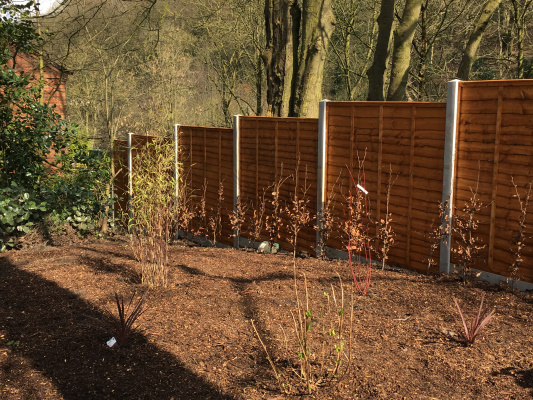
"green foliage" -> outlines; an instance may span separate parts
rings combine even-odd
[[[31,53],[36,49],[40,39],[29,19],[30,4],[14,4],[10,1],[0,0],[0,91],[2,95],[0,99],[0,187],[7,187],[13,181],[28,188],[35,186],[47,172],[46,167],[51,150],[59,154],[68,146],[72,131],[53,109],[39,102],[40,86],[30,81],[30,77],[15,71],[8,63],[21,51]]]
[[[47,208],[47,203],[36,198],[34,194],[13,182],[10,187],[0,188],[0,252],[4,251],[8,248],[13,248],[16,244],[16,237],[28,232],[42,217]]]
[[[6,52],[10,47],[15,51],[31,51],[40,40],[39,36],[33,27],[31,19],[29,19],[31,2],[26,3],[22,2],[15,2],[11,0],[0,0],[0,48],[2,51],[2,56],[6,56]],[[9,58],[12,56],[9,54]]]
[[[105,188],[109,181],[109,160],[103,157],[97,157],[89,151],[87,142],[80,139],[75,125],[69,125],[50,107],[40,102],[40,84],[32,81],[29,77],[15,70],[13,64],[17,54],[22,51],[30,53],[36,49],[41,40],[29,19],[31,3],[14,5],[11,1],[0,0],[0,118],[0,251],[15,246],[17,237],[27,232],[47,215],[56,227],[68,223],[83,233],[95,228],[96,222],[108,204]]]
[[[68,149],[61,157],[59,173],[50,175],[45,178],[41,187],[43,196],[48,203],[53,204],[53,208],[50,213],[50,219],[56,229],[60,229],[67,224],[73,227],[82,234],[88,233],[96,228],[99,221],[110,205],[111,199],[105,192],[110,178],[108,157],[91,151],[85,141],[76,139]]]

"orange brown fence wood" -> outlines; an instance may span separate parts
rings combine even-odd
[[[191,126],[179,126],[179,159],[183,169],[181,185],[185,186],[189,192],[191,206],[197,209],[205,199],[205,214],[201,221],[198,216],[192,223],[191,230],[196,231],[201,230],[206,238],[213,239],[214,229],[221,229],[217,234],[217,242],[233,245],[231,222],[229,217],[233,209],[233,130],[228,128],[199,127]],[[213,224],[220,215],[221,221],[221,226],[213,226]]]
[[[517,81],[481,81],[459,82],[459,104],[455,193],[455,206],[460,209],[470,198],[473,190],[478,186],[478,195],[483,205],[479,214],[480,225],[476,233],[484,246],[473,265],[474,268],[505,276],[509,276],[509,268],[513,261],[513,250],[518,244],[514,242],[518,229],[518,221],[521,213],[520,207],[512,181],[516,183],[520,195],[524,201],[527,188],[533,177],[533,80],[521,80]],[[526,245],[522,251],[523,261],[518,275],[523,280],[533,283],[533,243],[528,243],[526,239]],[[525,221],[526,229],[533,224],[533,213],[529,212]],[[531,236],[531,232],[526,233],[526,238]],[[457,262],[457,257],[452,257],[453,262]]]
[[[258,209],[264,193],[266,202],[265,213],[271,220],[274,209],[272,203],[275,183],[282,183],[279,192],[280,209],[290,205],[296,190],[300,200],[304,195],[308,201],[307,206],[311,214],[311,220],[298,234],[297,251],[304,251],[310,254],[315,254],[316,234],[314,228],[316,217],[316,210],[318,143],[318,120],[310,118],[248,117],[240,117],[240,187],[241,201],[248,205],[245,221],[250,221],[254,210]],[[287,214],[283,213],[284,224],[280,231],[280,238],[275,240],[285,251],[292,251],[293,247],[290,241],[291,236]],[[265,226],[259,240],[269,240],[269,235]],[[246,222],[243,231],[249,230],[250,226]]]
[[[388,263],[422,272],[426,271],[428,254],[432,242],[429,235],[433,221],[438,219],[438,205],[441,200],[443,172],[445,118],[445,104],[436,103],[388,102],[327,102],[326,112],[327,140],[327,159],[326,196],[332,198],[335,217],[340,225],[345,220],[347,197],[355,190],[349,179],[348,168],[353,172],[355,178],[359,177],[361,183],[369,193],[370,220],[376,222],[386,215],[388,178],[391,170],[393,183],[390,196],[389,211],[392,215],[392,226],[396,235],[395,244],[390,250]],[[326,245],[338,249],[346,249],[346,241],[340,229],[332,235]],[[370,235],[376,231],[370,226]],[[364,178],[362,167],[364,161]]]

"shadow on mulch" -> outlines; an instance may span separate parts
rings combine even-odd
[[[510,376],[514,378],[517,384],[527,389],[532,389],[531,393],[533,397],[533,370],[518,370],[513,367],[507,367],[502,369],[498,372],[493,372],[493,376],[502,375]]]
[[[31,370],[37,370],[49,378],[64,399],[169,399],[173,397],[181,399],[232,399],[183,366],[182,362],[171,354],[148,342],[142,334],[136,334],[128,348],[108,348],[105,341],[111,336],[110,321],[109,317],[71,292],[35,275],[20,270],[3,257],[0,261],[0,319],[7,341],[17,341],[17,346],[12,346],[12,356],[21,356],[32,364]],[[46,394],[30,377],[20,376],[20,371],[11,370],[8,362],[1,373],[12,385],[16,386],[21,398],[47,398]]]
[[[85,265],[97,272],[112,274],[115,274],[122,277],[125,280],[135,284],[139,284],[142,282],[142,278],[140,274],[134,270],[126,267],[120,264],[114,263],[110,261],[104,256],[96,258],[95,256],[88,257],[82,256],[79,260]]]
[[[105,253],[106,255],[110,255],[121,259],[126,259],[132,261],[137,261],[135,257],[133,256],[131,251],[122,251],[124,252],[116,251],[111,251],[107,249],[106,249]],[[94,248],[92,248],[88,246],[79,246],[77,247],[81,250],[85,250],[89,252],[94,253]]]

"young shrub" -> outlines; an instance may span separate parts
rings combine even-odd
[[[125,346],[133,330],[133,326],[138,319],[145,311],[144,302],[145,304],[146,293],[144,293],[140,299],[134,304],[133,303],[136,293],[134,292],[127,306],[125,306],[123,296],[119,296],[115,291],[115,299],[117,310],[117,318],[115,318],[115,332],[114,336],[119,346]]]
[[[191,228],[191,222],[195,216],[192,192],[190,186],[186,185],[179,185],[178,200],[177,220],[178,228],[184,232],[189,232]]]
[[[295,291],[297,302],[296,309],[291,311],[294,326],[289,337],[283,332],[285,338],[284,351],[277,366],[260,335],[252,319],[253,329],[265,352],[281,392],[288,395],[313,395],[322,387],[339,383],[349,373],[352,358],[353,316],[353,295],[351,303],[346,303],[342,280],[339,275],[339,287],[337,291],[332,284],[330,293],[324,291],[323,298],[325,302],[318,313],[313,312],[311,305],[307,280],[304,273],[303,285],[305,294],[302,299]]]
[[[449,199],[444,202],[444,204],[440,202],[438,206],[439,210],[439,215],[440,225],[437,227],[432,229],[429,236],[432,239],[432,243],[430,247],[429,257],[428,258],[427,275],[429,275],[431,267],[439,265],[434,256],[435,252],[441,243],[443,238],[447,237],[450,231],[449,218],[446,212],[448,208],[449,203]]]
[[[210,210],[209,220],[208,223],[209,229],[212,235],[212,245],[216,247],[217,238],[221,237],[222,225],[222,208],[224,197],[223,198],[224,191],[223,180],[219,184],[217,202],[215,208]]]
[[[464,283],[473,276],[471,269],[473,263],[479,253],[486,245],[479,244],[480,240],[476,235],[480,221],[477,216],[484,204],[478,199],[477,186],[475,191],[471,189],[471,197],[460,210],[456,210],[453,217],[453,231],[459,239],[454,241],[454,246],[452,250],[459,258],[459,274]]]
[[[465,341],[469,344],[473,344],[475,340],[479,335],[481,331],[490,321],[494,314],[495,310],[488,312],[483,308],[484,298],[483,294],[481,301],[478,311],[476,315],[468,325],[466,321],[463,313],[455,297],[453,298],[458,311],[462,321],[463,326],[463,330],[462,335]]]
[[[193,220],[196,222],[196,226],[193,232],[193,236],[203,236],[207,234],[207,228],[206,219],[207,213],[206,204],[207,180],[208,179],[204,179],[203,189],[202,190],[202,194],[200,198],[200,201],[196,204],[195,209],[194,216]]]
[[[150,287],[163,287],[167,285],[168,263],[168,249],[169,241],[175,236],[175,213],[177,208],[175,191],[174,168],[175,164],[173,143],[164,138],[156,138],[137,152],[132,173],[133,193],[131,202],[132,216],[130,222],[131,242],[134,253],[142,266],[142,283]]]
[[[524,201],[520,196],[517,185],[515,183],[513,178],[510,178],[514,187],[516,195],[520,208],[520,215],[518,219],[518,227],[515,235],[512,240],[513,261],[509,267],[509,276],[513,283],[520,278],[520,267],[523,261],[522,252],[526,244],[527,237],[526,234],[526,224],[527,210],[529,203],[533,182],[529,182],[529,186]]]
[[[355,194],[350,194],[347,199],[348,203],[344,228],[347,244],[346,246],[348,254],[349,263],[356,289],[362,295],[367,295],[370,286],[371,276],[371,251],[370,238],[368,228],[369,215],[367,197],[367,192],[364,188],[365,184],[364,173],[364,160],[359,162],[359,173],[357,183],[348,167],[347,168],[354,186]],[[353,259],[355,255],[356,260]]]
[[[390,165],[387,189],[386,200],[386,210],[385,219],[381,218],[377,223],[377,238],[380,250],[378,255],[382,262],[382,270],[383,270],[388,259],[388,254],[395,241],[395,233],[392,227],[392,213],[389,212],[390,198],[392,188],[397,178],[392,182],[392,169]]]
[[[251,245],[254,242],[259,242],[261,239],[261,237],[265,223],[266,203],[266,191],[268,189],[264,189],[261,197],[257,198],[256,205],[252,209],[252,216],[248,227],[249,237],[249,241]]]
[[[296,257],[298,235],[302,228],[306,226],[311,220],[309,209],[308,207],[309,201],[307,194],[309,187],[307,183],[307,166],[306,168],[303,186],[299,187],[299,169],[300,163],[298,159],[298,163],[295,172],[295,179],[294,192],[292,195],[290,204],[285,207],[285,213],[288,217],[289,221],[289,228],[291,235],[289,240],[293,246],[293,261]]]
[[[280,190],[282,186],[285,182],[290,176],[283,177],[283,163],[281,167],[280,177],[269,187],[272,187],[272,199],[270,200],[271,208],[271,215],[267,216],[265,220],[265,227],[267,231],[269,236],[269,240],[270,248],[274,248],[274,244],[280,236],[280,230],[284,223],[282,212],[283,210],[280,199]]]
[[[237,196],[237,200],[232,211],[229,216],[230,222],[232,229],[232,233],[229,238],[234,238],[235,240],[236,247],[239,248],[240,238],[242,231],[243,225],[245,220],[244,219],[248,207],[247,204],[242,201],[241,196]]]
[[[323,206],[322,212],[317,215],[317,224],[313,227],[318,234],[318,240],[316,252],[318,257],[323,259],[326,258],[326,244],[333,230],[336,226],[337,222],[334,217],[333,199],[335,198],[335,191],[340,175],[339,175],[328,196]]]

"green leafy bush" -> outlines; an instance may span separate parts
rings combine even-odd
[[[60,156],[62,161],[58,163],[60,167],[58,173],[47,176],[43,181],[41,188],[43,198],[52,205],[49,216],[55,230],[61,230],[66,224],[70,225],[83,235],[97,228],[99,222],[109,208],[111,199],[107,192],[107,186],[110,178],[109,167],[109,160],[106,156],[91,151],[85,141],[76,139],[66,152]]]
[[[47,210],[47,203],[36,198],[34,194],[13,182],[10,187],[0,189],[0,252],[4,251],[8,248],[12,248],[16,246],[16,238],[21,235],[29,232],[36,223],[42,219],[42,217]]]
[[[83,234],[93,230],[109,206],[109,159],[97,156],[90,151],[87,141],[80,137],[75,125],[68,124],[49,106],[40,101],[43,82],[35,82],[29,76],[14,70],[12,62],[20,52],[31,53],[37,50],[42,39],[31,24],[31,3],[15,4],[11,1],[0,0],[0,192],[0,224],[1,250],[14,246],[17,236],[28,232],[37,223],[48,217],[53,229],[59,229],[67,223]]]

